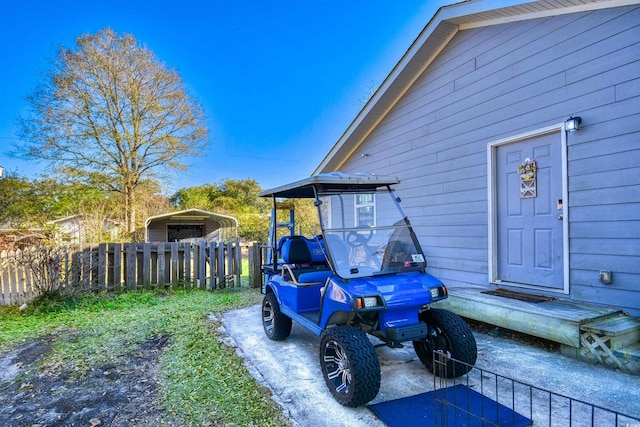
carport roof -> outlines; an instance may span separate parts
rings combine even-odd
[[[147,228],[151,222],[159,220],[174,220],[178,221],[183,220],[193,221],[209,219],[208,220],[216,220],[222,227],[235,227],[237,230],[238,223],[235,218],[227,215],[220,214],[198,209],[189,209],[185,210],[158,215],[147,218],[145,222],[145,228]]]

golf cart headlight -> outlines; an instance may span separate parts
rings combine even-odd
[[[373,307],[377,306],[377,298],[375,297],[364,297],[364,304],[365,308]]]
[[[434,299],[444,297],[447,295],[447,291],[445,287],[444,286],[440,286],[438,287],[430,288],[430,293],[432,298]]]
[[[371,297],[358,297],[357,300],[357,308],[359,309],[370,308],[378,306],[378,298],[374,296],[369,296]]]

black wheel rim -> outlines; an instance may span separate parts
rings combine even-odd
[[[263,323],[266,331],[269,335],[273,335],[275,312],[273,306],[270,301],[265,301],[263,308]]]
[[[451,344],[440,328],[435,327],[427,338],[425,342],[428,351],[428,355],[433,372],[436,376],[445,377],[446,375],[446,367],[448,364],[447,360],[451,357]],[[435,352],[447,356],[443,360],[443,356],[434,356],[433,352]],[[436,363],[434,365],[434,358]]]
[[[451,356],[451,344],[445,335],[440,328],[433,328],[430,336],[426,340],[427,347],[430,353],[434,351],[445,354],[448,356]]]
[[[340,394],[348,394],[351,388],[352,381],[351,366],[347,354],[342,346],[334,340],[330,340],[325,346],[323,360],[325,371],[328,378],[336,392]]]

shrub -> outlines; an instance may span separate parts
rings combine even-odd
[[[40,245],[16,251],[16,259],[19,265],[25,269],[25,273],[31,276],[35,293],[48,297],[54,296],[60,292],[62,282],[61,277],[62,273],[61,271],[62,261],[66,253],[65,248],[44,242]]]

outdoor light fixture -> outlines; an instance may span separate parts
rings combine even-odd
[[[571,116],[570,118],[566,120],[565,125],[565,129],[569,132],[574,132],[578,131],[582,120],[581,117],[575,117]]]

